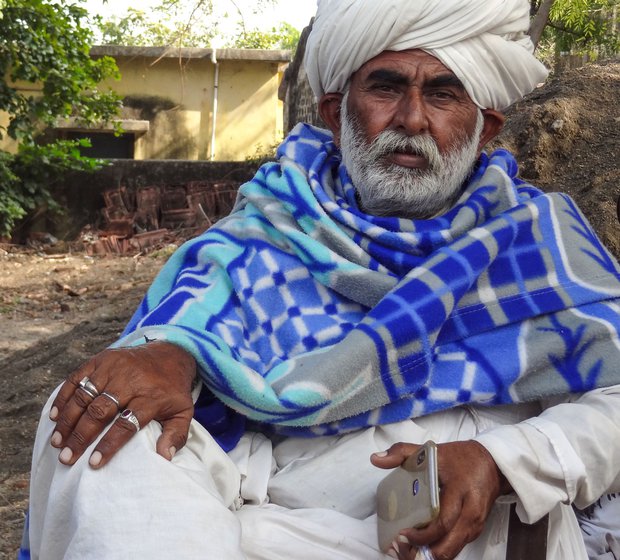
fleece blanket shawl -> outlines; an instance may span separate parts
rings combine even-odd
[[[277,151],[278,162],[265,164],[251,181],[241,187],[234,212],[207,232],[183,245],[162,269],[116,346],[143,344],[145,337],[178,343],[196,358],[205,388],[195,413],[226,450],[234,446],[248,420],[288,435],[324,435],[405,419],[468,403],[491,405],[513,403],[620,383],[620,269],[570,198],[561,194],[544,194],[516,178],[517,166],[511,154],[501,150],[480,159],[457,204],[448,212],[429,221],[367,216],[356,205],[355,192],[329,132],[300,124]]]

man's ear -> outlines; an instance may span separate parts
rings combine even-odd
[[[318,106],[319,114],[322,119],[334,135],[334,140],[337,146],[339,146],[340,140],[341,119],[340,117],[341,105],[343,97],[343,93],[327,93],[320,98]]]
[[[482,112],[484,120],[483,129],[480,137],[479,150],[481,151],[487,143],[488,143],[500,133],[504,125],[505,117],[501,112],[491,109],[484,109]]]

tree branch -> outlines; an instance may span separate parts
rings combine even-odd
[[[544,29],[548,22],[551,9],[555,0],[541,0],[537,13],[532,22],[530,29],[530,36],[535,47],[538,45]]]
[[[548,20],[547,25],[548,26],[557,30],[580,38],[582,36],[579,32],[575,31],[557,23],[552,22]]]
[[[229,0],[233,5],[237,11],[238,14],[240,18],[240,20],[242,31],[244,38],[247,38],[247,31],[245,23],[245,19],[243,14],[237,3],[233,0]]]

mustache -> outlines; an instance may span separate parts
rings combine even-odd
[[[368,151],[367,157],[373,161],[377,161],[384,157],[393,153],[406,153],[423,157],[427,160],[429,166],[429,170],[433,171],[439,168],[442,164],[442,157],[435,141],[431,136],[427,135],[411,136],[392,130],[385,130],[380,133],[370,144],[367,149]]]

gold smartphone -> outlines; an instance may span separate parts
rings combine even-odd
[[[397,538],[399,531],[408,528],[425,526],[439,515],[439,484],[437,466],[437,447],[433,441],[427,441],[416,453],[407,458],[401,466],[395,469],[383,480],[379,483],[377,490],[378,540],[381,551],[387,551],[393,541]]]

